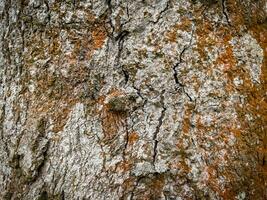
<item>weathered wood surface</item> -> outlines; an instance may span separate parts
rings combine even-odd
[[[170,200],[191,199],[267,199],[266,181],[267,165],[267,157],[266,48],[266,16],[267,4],[265,0],[193,0],[71,0],[66,1],[50,0],[0,0],[0,183],[0,199],[18,199],[22,200],[37,199],[166,199]]]

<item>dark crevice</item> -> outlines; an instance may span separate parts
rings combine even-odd
[[[153,148],[153,166],[155,167],[156,158],[158,153],[157,146],[158,148],[158,139],[157,137],[161,127],[163,123],[163,120],[165,116],[166,108],[164,105],[164,99],[163,95],[165,91],[163,90],[161,97],[161,101],[162,109],[160,116],[158,119],[158,124],[154,133],[153,134],[154,147]]]
[[[174,75],[174,79],[176,84],[181,87],[184,87],[184,85],[179,82],[178,77],[177,69],[179,66],[183,61],[182,62],[182,57],[187,48],[187,46],[185,46],[179,56],[179,60],[178,61],[173,67],[174,74],[172,75]]]
[[[65,200],[65,194],[63,190],[61,193],[61,200]]]
[[[142,105],[139,107],[142,107],[142,111],[145,112],[144,109],[145,106],[148,101],[147,98],[144,97],[141,92],[140,88],[137,88],[133,83],[133,86],[132,87],[136,90],[137,94],[143,101]]]
[[[119,41],[119,45],[122,41],[123,43],[123,40],[130,32],[126,30],[121,31],[118,35],[118,36],[115,37],[115,41]]]
[[[127,117],[125,120],[126,137],[125,136],[126,140],[123,151],[123,160],[125,160],[126,151],[128,146],[129,140],[129,133],[128,126]]]
[[[120,33],[115,39],[115,41],[118,41],[118,53],[116,58],[116,62],[120,69],[121,68],[121,70],[124,76],[125,84],[125,85],[127,84],[129,79],[129,75],[128,71],[126,71],[123,65],[121,66],[120,63],[120,59],[123,48],[124,41],[127,36],[128,36],[130,32],[126,30],[125,30],[121,32]]]
[[[168,10],[170,5],[169,6],[169,1],[168,1],[166,6],[161,12],[160,10],[159,17],[155,20],[157,21],[148,21],[154,24],[158,23],[159,21],[162,17],[163,13],[164,13]]]
[[[139,177],[138,177],[134,186],[134,187],[131,192],[130,196],[130,200],[133,200],[135,191],[139,184],[141,180],[145,178],[145,176],[141,176]]]
[[[136,91],[138,96],[142,99],[144,99],[143,95],[141,94],[141,90],[138,88],[133,84],[133,87]]]
[[[226,0],[222,0],[221,2],[222,6],[222,10],[223,14],[225,17],[228,25],[231,26],[230,20],[227,12],[226,4]]]
[[[106,3],[108,7],[108,9],[110,12],[111,14],[112,12],[112,7],[111,0],[105,0]]]
[[[45,11],[49,14],[47,16],[48,22],[49,25],[51,21],[51,14],[48,0],[45,0],[44,2],[47,10]]]
[[[108,19],[108,20],[104,26],[104,28],[107,34],[108,38],[112,40],[113,38],[113,36],[115,29],[112,23],[111,19]],[[108,24],[109,24],[111,28],[111,34],[108,30],[110,29],[105,25]]]
[[[153,166],[155,167],[156,158],[157,156],[157,152],[158,140],[156,139],[154,139],[154,143],[153,152]]]
[[[118,40],[118,54],[116,60],[117,58],[117,62],[118,64],[121,56],[121,53],[123,48],[124,40],[129,34],[130,32],[126,30],[122,31],[115,39],[117,42]]]
[[[190,41],[188,45],[185,45],[180,54],[179,53],[179,58],[177,63],[172,67],[173,71],[173,75],[175,83],[178,87],[182,89],[183,93],[185,93],[187,97],[188,97],[190,101],[193,101],[189,94],[185,91],[185,85],[180,82],[178,76],[177,68],[178,68],[180,64],[184,62],[183,60],[183,56],[186,51],[187,50],[191,47],[193,38],[194,30],[193,28],[192,31]]]
[[[37,199],[38,200],[48,200],[49,199],[48,194],[46,191],[43,191]]]
[[[122,70],[124,77],[125,81],[125,85],[128,83],[129,79],[129,74],[127,70],[126,71],[122,65]]]
[[[49,140],[44,148],[43,153],[42,151],[43,156],[42,154],[43,158],[42,161],[39,165],[36,170],[37,173],[36,174],[30,181],[32,183],[36,181],[40,175],[42,171],[43,167],[44,167],[47,160],[48,155],[48,151],[50,143]]]

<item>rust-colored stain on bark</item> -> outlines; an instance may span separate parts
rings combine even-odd
[[[116,167],[118,171],[122,172],[126,173],[125,172],[130,170],[132,168],[132,164],[128,161],[123,161],[119,163],[118,163]]]
[[[224,69],[224,71],[227,71],[235,69],[236,65],[236,60],[233,54],[233,52],[232,47],[228,44],[226,47],[224,52],[220,54],[215,63],[215,65],[222,65]]]
[[[104,44],[107,34],[104,25],[104,20],[95,18],[89,11],[88,14],[89,31],[81,33],[73,28],[67,28],[64,30],[66,35],[65,39],[62,39],[61,34],[62,30],[58,27],[53,27],[49,28],[44,31],[41,30],[36,32],[33,37],[30,37],[25,40],[25,45],[28,51],[24,56],[25,67],[29,70],[35,68],[35,74],[31,75],[28,71],[21,81],[24,88],[22,93],[29,99],[29,115],[36,116],[44,115],[52,120],[53,127],[53,131],[56,132],[63,130],[72,108],[76,103],[84,101],[83,96],[87,93],[84,86],[90,82],[89,77],[90,73],[85,65],[83,61],[90,59],[95,50],[101,48]],[[73,47],[67,52],[62,52],[64,44],[68,41]],[[35,88],[33,92],[28,91],[28,87],[30,82]],[[59,8],[57,3],[50,8],[57,11]],[[40,64],[35,60],[47,60],[44,64]],[[64,70],[66,74],[62,74]],[[52,70],[49,69],[52,65]],[[93,28],[91,24],[95,25]]]
[[[182,125],[182,129],[183,133],[189,133],[190,129],[190,121],[193,110],[194,109],[192,105],[190,104],[188,104],[185,109],[184,114]]]
[[[133,145],[137,140],[138,142],[139,136],[139,134],[135,132],[133,132],[129,134],[129,139],[128,137],[129,145]]]
[[[106,38],[107,38],[107,34],[105,28],[104,29],[103,25],[100,26],[94,30],[92,32],[93,43],[93,47],[94,49],[98,49],[102,47],[104,43]]]
[[[183,31],[191,32],[192,26],[192,21],[190,19],[186,17],[182,17],[181,21],[182,22],[178,23],[171,28],[171,30],[167,31],[165,34],[167,41],[171,42],[172,43],[173,43],[177,42],[177,36],[178,38],[177,32],[178,30]]]

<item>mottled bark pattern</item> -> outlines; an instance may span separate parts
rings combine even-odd
[[[267,45],[266,0],[88,0],[0,0],[0,199],[40,200],[51,199],[130,199],[164,199],[168,200],[197,199],[253,199],[262,200],[267,199],[267,117],[266,80],[267,70],[266,59]]]

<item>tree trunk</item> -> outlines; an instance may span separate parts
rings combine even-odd
[[[267,73],[266,56],[267,45],[266,0],[156,0],[65,0],[0,0],[0,155],[0,199],[38,200],[51,199],[138,199],[164,199],[168,200],[191,199],[253,199],[262,200],[267,199],[267,124],[266,77]]]

